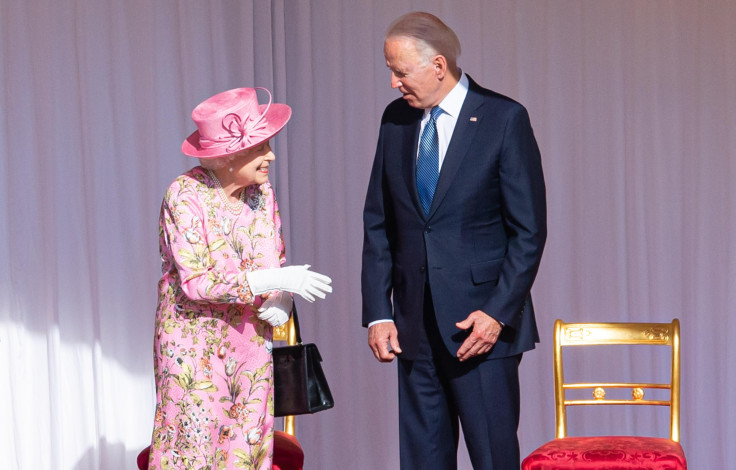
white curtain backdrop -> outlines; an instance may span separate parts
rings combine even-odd
[[[396,368],[374,361],[360,323],[361,212],[382,109],[399,94],[391,89],[382,54],[382,36],[391,20],[410,10],[427,10],[440,16],[459,34],[463,49],[460,66],[481,84],[521,101],[529,110],[543,158],[549,200],[549,238],[534,292],[542,343],[521,362],[522,418],[519,433],[524,455],[554,435],[551,359],[552,324],[557,317],[572,321],[682,321],[683,364],[682,441],[692,469],[730,468],[735,460],[736,410],[730,391],[736,387],[736,317],[736,49],[736,2],[725,0],[375,0],[371,1],[243,0],[0,0],[0,260],[0,467],[7,469],[133,469],[137,453],[149,443],[153,417],[152,336],[159,266],[157,220],[162,193],[173,178],[196,163],[178,152],[182,140],[194,129],[189,113],[203,98],[235,86],[265,86],[295,110],[286,131],[275,139],[277,158],[274,180],[284,222],[289,262],[311,264],[334,279],[334,293],[327,301],[301,306],[304,339],[318,343],[336,401],[335,409],[297,419],[297,434],[305,449],[307,469],[398,469]],[[632,411],[616,424],[619,433],[635,430],[665,436],[666,416]],[[606,357],[611,368],[645,373],[655,365],[612,354]],[[593,433],[602,419],[574,418],[569,426],[577,433]],[[461,447],[461,469],[472,468]]]

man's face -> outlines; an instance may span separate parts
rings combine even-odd
[[[438,104],[441,100],[440,88],[441,82],[438,78],[437,70],[433,63],[423,60],[416,48],[414,40],[402,37],[393,37],[387,39],[384,45],[384,54],[387,66],[391,73],[391,87],[399,89],[410,106],[422,109],[430,108]]]

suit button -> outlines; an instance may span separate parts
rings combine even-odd
[[[427,226],[425,229],[425,233],[431,233],[432,229],[431,226]]]
[[[426,268],[423,266],[419,268],[420,272],[425,272]]]

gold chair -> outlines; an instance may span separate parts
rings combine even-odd
[[[275,430],[274,435],[274,445],[273,470],[301,470],[303,466],[304,456],[303,450],[299,442],[295,436],[295,418],[293,415],[283,416],[284,431]],[[287,345],[297,345],[296,332],[293,315],[286,324],[273,330],[273,340],[286,342]]]
[[[680,344],[679,321],[675,319],[670,323],[565,323],[559,319],[555,322],[554,345],[554,367],[556,438],[546,443],[527,456],[522,463],[522,470],[558,470],[573,469],[618,470],[631,469],[686,470],[687,464],[683,450],[679,442],[680,406]],[[595,382],[577,383],[566,382],[563,367],[563,348],[595,345],[640,345],[663,346],[671,348],[669,379],[664,383]],[[597,406],[601,405],[644,405],[669,407],[670,416],[669,439],[665,438],[634,436],[608,436],[580,437],[568,436],[567,423],[567,408],[573,406]],[[631,398],[606,398],[607,390],[631,389]],[[587,390],[593,393],[591,399],[573,399],[568,397],[568,393],[575,394]],[[647,391],[668,395],[663,399],[645,398]],[[653,392],[656,390],[664,390],[669,392]],[[634,353],[644,352],[637,348]]]
[[[297,345],[296,334],[296,330],[294,326],[293,316],[289,318],[287,323],[279,327],[273,329],[273,341],[279,341],[286,342],[287,345]],[[283,416],[284,424],[284,432],[293,436],[295,435],[295,418],[293,415]]]

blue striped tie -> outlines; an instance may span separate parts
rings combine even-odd
[[[430,117],[423,130],[420,141],[417,162],[416,179],[420,200],[426,216],[429,213],[438,179],[439,169],[439,146],[436,125],[436,119],[443,111],[438,105],[430,110]]]

